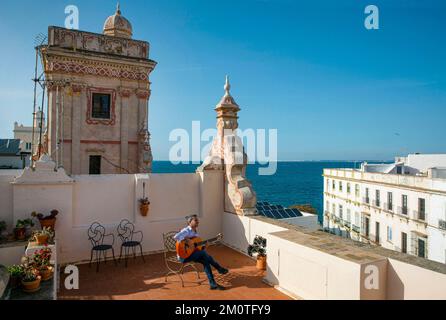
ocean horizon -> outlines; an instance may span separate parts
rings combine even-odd
[[[274,204],[279,204],[287,207],[299,204],[310,204],[318,211],[319,221],[322,221],[323,211],[323,168],[359,168],[362,161],[375,162],[385,162],[387,161],[350,160],[340,161],[336,160],[330,161],[321,161],[277,161],[277,172],[273,175],[267,176],[258,174],[259,168],[267,166],[258,164],[249,164],[247,167],[247,177],[252,183],[257,196],[258,201],[265,201]],[[153,173],[192,173],[196,171],[198,164],[183,164],[175,165],[168,161],[153,161]]]

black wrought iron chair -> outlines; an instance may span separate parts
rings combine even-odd
[[[118,235],[122,242],[121,245],[119,261],[121,261],[123,249],[124,249],[125,268],[127,267],[127,263],[129,251],[132,250],[134,258],[136,258],[136,248],[139,247],[141,256],[144,263],[145,263],[142,247],[143,234],[142,231],[134,231],[135,227],[130,221],[125,219],[121,221],[117,228]],[[137,238],[135,238],[135,235],[141,235]]]
[[[113,259],[116,265],[113,244],[114,246],[115,239],[113,234],[105,234],[106,230],[99,222],[95,222],[88,228],[88,234],[89,240],[92,245],[91,253],[91,257],[89,265],[91,268],[94,253],[96,257],[95,261],[96,263],[96,272],[100,271],[99,270],[99,266],[101,259],[101,255],[103,256],[105,264],[107,261],[107,251],[111,249],[112,253]],[[110,238],[112,241],[111,245],[109,241],[104,242],[104,240]]]
[[[197,278],[200,279],[199,272],[194,262],[183,263],[178,259],[176,251],[176,241],[173,237],[179,232],[175,231],[171,231],[163,234],[164,246],[165,247],[164,254],[164,258],[166,267],[168,271],[165,277],[165,282],[167,282],[168,276],[172,274],[173,275],[178,275],[181,281],[182,287],[184,287],[184,281],[182,276],[185,268],[189,267],[195,270],[197,274]]]

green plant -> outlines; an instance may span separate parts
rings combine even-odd
[[[55,209],[50,212],[50,215],[45,216],[41,213],[39,213],[35,212],[35,211],[31,213],[31,216],[38,219],[39,220],[48,220],[56,218],[59,212],[59,211]]]
[[[22,265],[14,265],[7,268],[8,271],[12,278],[13,277],[22,277],[24,273],[24,269]]]
[[[256,255],[262,257],[266,256],[266,239],[260,236],[256,236],[254,240],[253,244],[248,246],[248,255],[252,257],[254,254],[258,254]]]
[[[140,204],[145,205],[150,205],[150,202],[148,198],[142,198],[139,200]]]
[[[50,264],[50,260],[52,252],[51,248],[46,247],[45,248],[38,250],[34,255],[32,259],[32,263],[35,268],[39,269],[39,270],[49,266]]]
[[[32,266],[27,266],[29,267],[25,267],[23,271],[22,280],[25,282],[32,282],[38,279],[39,273],[37,269]]]
[[[6,230],[7,228],[6,222],[4,221],[0,221],[0,232],[2,232]]]
[[[19,229],[25,228],[25,224],[24,220],[18,220],[16,223],[16,228]]]
[[[36,237],[39,236],[48,236],[48,240],[50,241],[53,240],[55,234],[53,230],[52,229],[48,227],[44,227],[42,230],[38,230],[34,231],[33,235],[33,239],[36,240]]]
[[[29,226],[30,227],[34,227],[35,224],[34,223],[32,220],[33,219],[27,218],[29,219],[22,220],[23,223],[25,227]]]

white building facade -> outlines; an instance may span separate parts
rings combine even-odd
[[[421,257],[446,264],[446,155],[428,155],[414,154],[404,158],[397,158],[394,164],[371,164],[363,163],[360,169],[324,169],[324,230],[359,241],[381,246],[385,248]]]

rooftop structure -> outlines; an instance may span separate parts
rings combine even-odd
[[[324,169],[324,226],[327,231],[359,241],[370,243],[394,250],[441,262],[446,264],[446,181],[443,168],[446,167],[446,155],[426,155],[414,154],[404,158],[398,157],[393,164],[373,164],[363,163],[360,170],[350,169]]]
[[[122,14],[119,5],[114,15],[107,18],[104,24],[103,34],[68,29],[57,27],[48,27],[48,44],[40,47],[48,94],[48,130],[44,140],[45,150],[56,162],[56,166],[64,168],[70,174],[112,174],[150,172],[152,159],[148,126],[148,103],[151,91],[149,77],[157,63],[149,58],[149,43],[132,39],[132,25]]]

